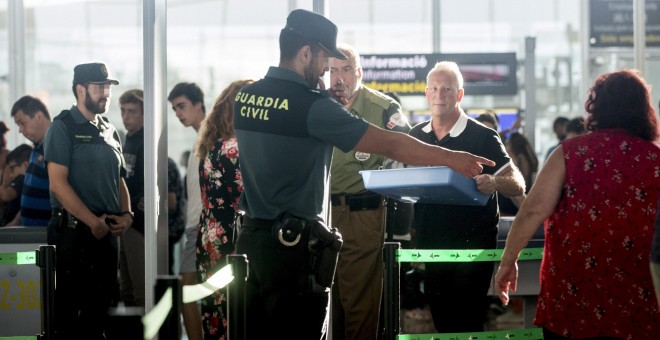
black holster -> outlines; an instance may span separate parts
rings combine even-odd
[[[332,285],[339,253],[343,243],[341,235],[337,229],[328,227],[324,223],[317,221],[309,221],[310,230],[308,246],[310,257],[310,267],[318,284],[325,287],[330,288]]]

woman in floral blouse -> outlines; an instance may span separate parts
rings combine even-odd
[[[235,212],[238,208],[238,200],[243,186],[238,161],[239,155],[233,125],[233,110],[234,100],[239,90],[253,80],[239,80],[230,84],[216,100],[211,113],[202,124],[197,144],[197,154],[200,158],[199,175],[203,208],[198,229],[198,236],[196,246],[196,262],[199,282],[204,282],[227,264],[225,257],[235,251],[232,241],[233,231],[232,226]],[[204,339],[226,339],[226,310],[225,289],[222,289],[203,299],[201,304]]]
[[[655,143],[659,138],[658,121],[650,100],[649,86],[635,71],[623,70],[601,75],[596,79],[585,104],[587,133],[564,141],[551,154],[516,217],[510,231],[495,282],[500,298],[507,304],[510,290],[515,292],[517,277],[517,256],[537,229],[549,216],[545,232],[545,246],[540,276],[541,284],[535,323],[543,327],[544,339],[656,339],[660,333],[660,313],[653,287],[648,262],[660,188],[660,149]]]

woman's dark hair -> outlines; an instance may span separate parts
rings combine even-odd
[[[494,111],[487,111],[474,118],[478,121],[484,123],[489,123],[493,126],[496,131],[499,131],[499,119]]]
[[[5,136],[8,131],[10,131],[10,130],[7,126],[4,121],[0,121],[0,148],[2,148],[6,147],[7,143],[6,136]]]
[[[236,96],[243,87],[254,82],[252,79],[237,80],[233,82],[225,88],[215,102],[212,109],[211,114],[206,117],[202,123],[197,141],[197,151],[196,156],[202,159],[210,152],[218,139],[226,140],[235,136],[233,118],[233,109]]]
[[[582,134],[586,132],[585,127],[585,122],[584,118],[580,117],[575,117],[570,120],[566,126],[566,132],[567,134],[572,132],[576,135],[578,135]]]
[[[27,144],[21,144],[9,152],[6,158],[6,164],[8,164],[12,161],[16,162],[17,166],[29,161],[30,155],[33,150],[33,147]]]
[[[603,74],[596,78],[594,84],[590,90],[588,98],[585,103],[585,109],[588,115],[585,126],[590,132],[610,128],[619,128],[624,129],[631,134],[646,140],[653,141],[657,140],[660,134],[658,130],[658,122],[654,109],[651,104],[649,86],[636,70],[622,70]]]
[[[538,171],[539,162],[537,157],[528,139],[524,135],[517,132],[513,132],[508,138],[507,141],[513,154],[517,155],[519,157],[524,157],[529,165],[529,174],[522,174],[525,178],[526,184],[528,188],[531,187],[531,181],[532,175]]]

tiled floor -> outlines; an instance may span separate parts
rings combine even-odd
[[[409,310],[401,309],[401,334],[421,334],[436,333],[428,306]],[[500,306],[495,305],[490,308],[488,315],[488,320],[485,326],[485,330],[497,330],[520,329],[524,328],[523,315],[521,312],[515,312],[510,308],[506,308],[501,309]]]
[[[503,307],[494,299],[488,311],[485,327],[486,331],[502,330],[517,329],[521,329],[525,328],[522,312],[514,312],[514,309],[520,310],[521,306],[512,308],[508,306]],[[400,314],[401,321],[400,322],[401,334],[422,334],[437,333],[434,327],[429,307],[426,306],[422,308],[408,309],[401,309]],[[182,320],[182,340],[188,340]]]

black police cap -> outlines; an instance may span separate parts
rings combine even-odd
[[[336,40],[338,31],[337,26],[324,16],[313,12],[302,9],[296,9],[289,14],[286,25],[283,31],[290,31],[298,34],[313,41],[318,42],[320,46],[334,57],[343,60],[348,60],[347,56],[337,49]]]
[[[90,83],[103,84],[110,83],[114,85],[118,85],[119,83],[117,80],[109,78],[109,74],[106,65],[102,63],[88,63],[75,66],[74,71],[73,85],[80,84]]]

